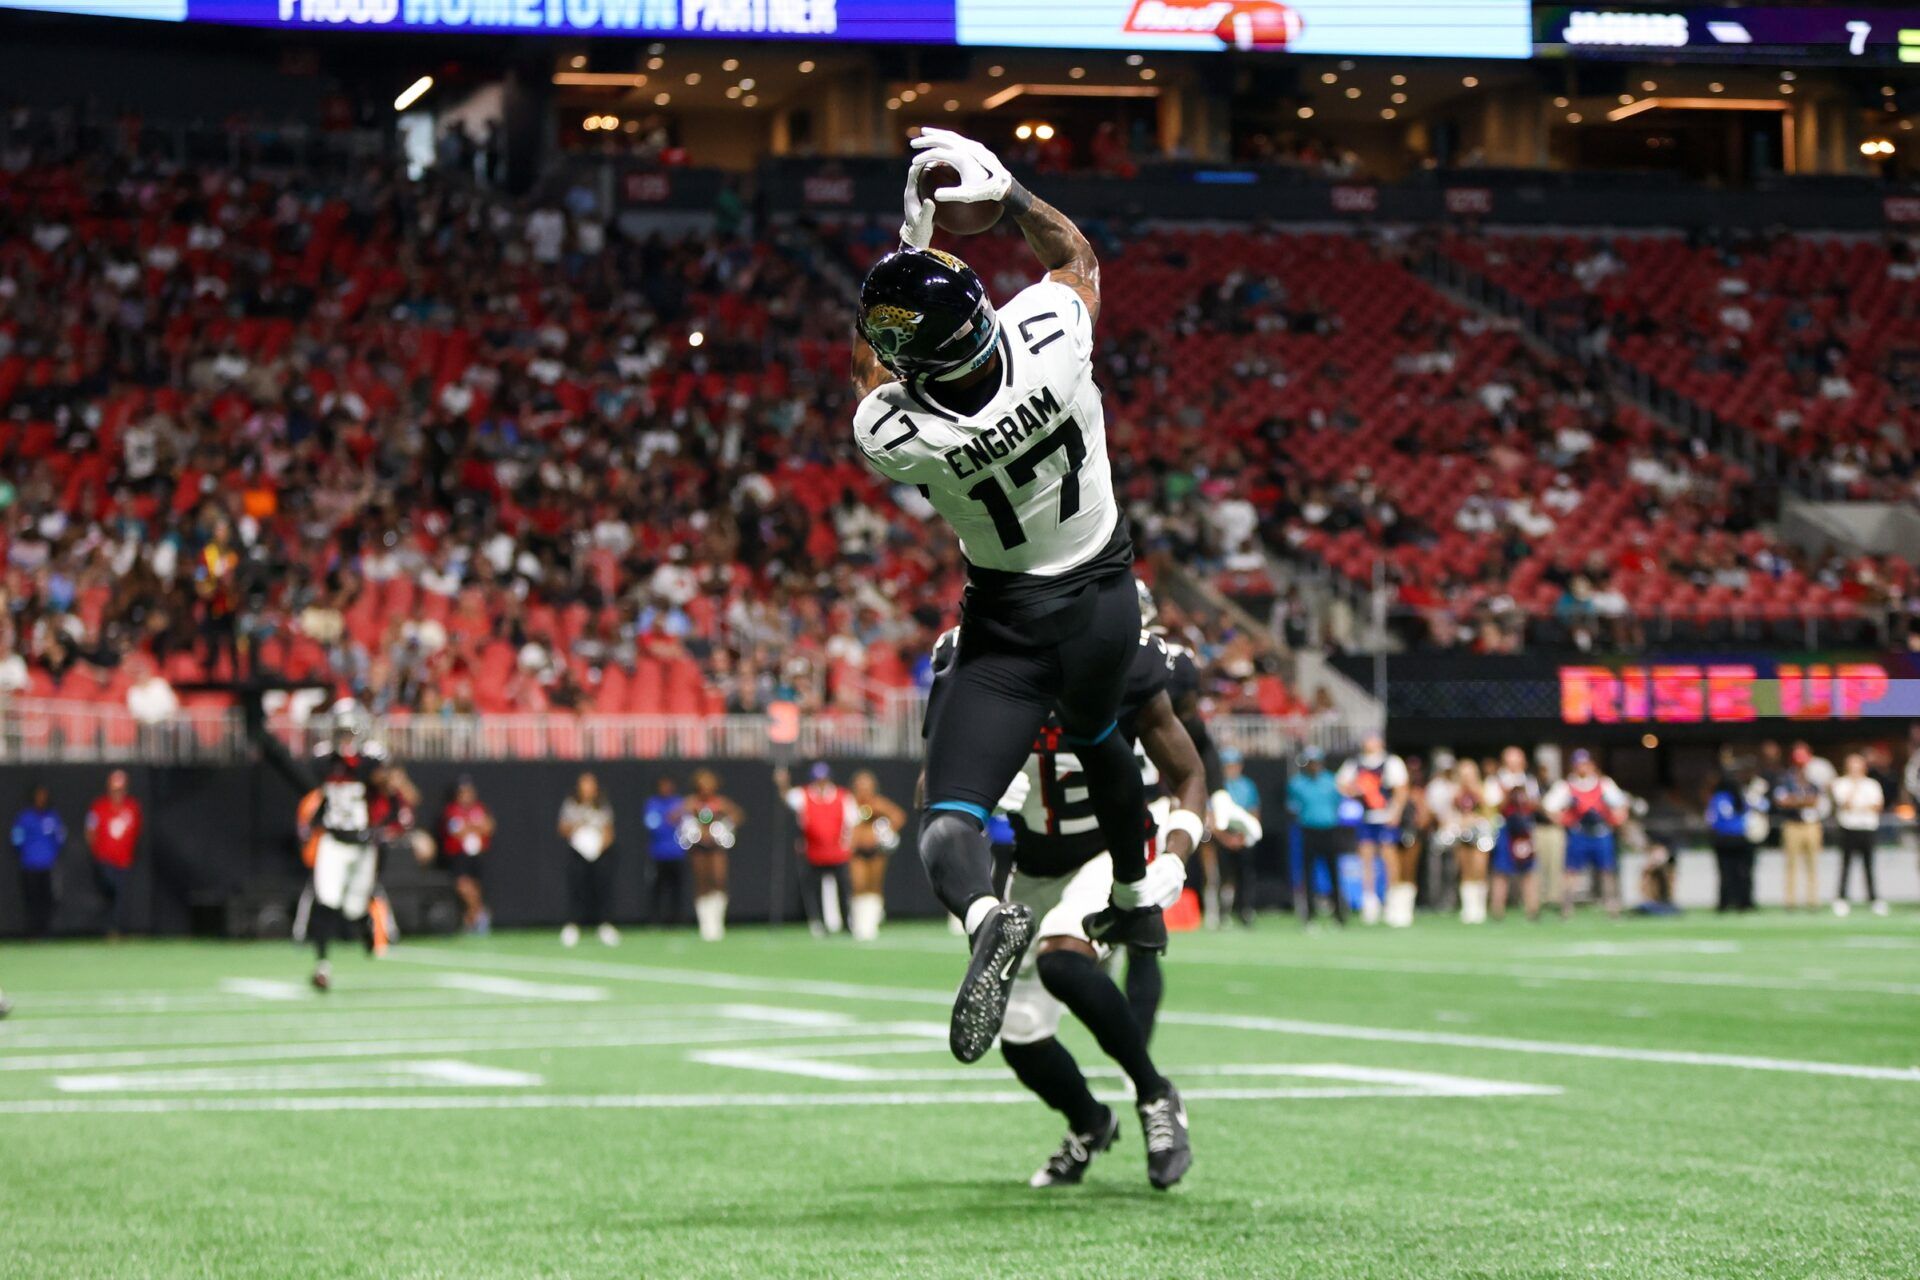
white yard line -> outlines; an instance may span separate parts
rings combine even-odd
[[[1803,972],[1799,976],[1738,974],[1684,970],[1612,969],[1551,964],[1502,964],[1409,958],[1348,957],[1310,953],[1252,956],[1229,956],[1181,946],[1177,941],[1169,955],[1173,963],[1257,969],[1290,969],[1494,978],[1533,983],[1565,982],[1722,988],[1920,997],[1920,983],[1856,980]],[[932,952],[938,948],[912,940],[880,941],[878,948]]]
[[[297,1015],[257,1013],[244,1023],[205,1024],[189,1017],[156,1024],[125,1027],[89,1019],[83,1032],[46,1032],[42,1021],[0,1023],[0,1054],[29,1049],[136,1048],[228,1044],[256,1044],[266,1037],[283,1043],[364,1040],[387,1036],[467,1034],[480,1030],[523,1030],[536,1027],[617,1029],[637,1024],[654,1025],[664,1018],[682,1025],[698,1019],[721,1020],[731,1016],[714,1009],[687,1004],[662,1006],[609,1003],[588,1008],[570,1005],[494,1005],[481,1010],[459,1002],[449,1002],[439,1009],[369,1016],[323,1017],[329,1010],[314,1008]]]
[[[433,1054],[645,1047],[737,1043],[745,1041],[842,1035],[840,1028],[754,1026],[744,1024],[701,1027],[658,1027],[640,1031],[568,1032],[560,1029],[517,1035],[472,1035],[448,1038],[433,1036],[417,1039],[396,1036],[348,1042],[258,1044],[223,1047],[0,1056],[0,1072],[73,1070],[255,1061],[380,1057],[402,1053]],[[885,1030],[885,1024],[875,1024],[875,1030]]]
[[[465,1062],[455,1059],[439,1059],[331,1064],[310,1064],[245,1068],[221,1068],[59,1075],[52,1078],[53,1087],[64,1093],[188,1093],[279,1092],[295,1090],[316,1090],[456,1087],[487,1088],[532,1088],[545,1083],[537,1074]]]
[[[1727,1068],[1920,1084],[1920,1067],[1889,1067],[1743,1055],[1521,1039],[1517,1038],[1353,1026],[1264,1017],[1169,1011],[1160,1013],[1162,1023],[1260,1031],[1325,1038],[1452,1047],[1540,1055]]]
[[[234,995],[274,1001],[309,1001],[316,994],[308,984],[284,980],[249,978],[226,978],[219,983],[221,991]]]
[[[918,1107],[1034,1104],[1034,1095],[1020,1088],[941,1093],[899,1092],[588,1095],[501,1094],[284,1096],[158,1099],[67,1099],[0,1101],[0,1115],[139,1114],[283,1112],[518,1111],[557,1110],[652,1110],[765,1108],[786,1109],[901,1106]],[[1237,1101],[1476,1098],[1487,1094],[1414,1092],[1399,1086],[1358,1084],[1347,1087],[1201,1087],[1181,1091],[1186,1102]],[[1130,1092],[1104,1089],[1098,1095],[1110,1102],[1131,1104]]]
[[[1163,1023],[1224,1027],[1363,1041],[1394,1042],[1581,1058],[1596,1058],[1661,1064],[1757,1070],[1920,1084],[1920,1067],[1892,1067],[1755,1056],[1546,1041],[1230,1015],[1168,1011],[1161,1014]],[[726,975],[727,989],[776,994],[825,995],[854,1000],[951,1005],[949,993],[919,989]],[[678,985],[705,986],[712,975],[692,971],[566,960],[525,960],[517,957],[465,955],[440,961],[430,949],[415,949],[417,963],[493,964],[510,969],[531,963],[542,971],[567,973],[569,964],[587,965],[596,977]]]
[[[607,1001],[609,992],[603,987],[534,982],[495,975],[457,973],[441,975],[436,980],[437,985],[449,989],[512,998],[518,1000],[537,1000],[581,1003]]]
[[[769,986],[771,980],[751,975],[608,962],[514,956],[469,952],[410,944],[390,950],[389,961],[465,969],[487,969],[654,983],[760,994],[769,992],[860,1000],[893,999],[903,1002],[951,1004],[952,997],[920,988],[906,988],[802,979],[782,979]],[[956,963],[956,974],[964,967]]]

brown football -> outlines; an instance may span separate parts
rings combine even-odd
[[[1000,219],[1003,205],[998,200],[967,203],[936,203],[934,221],[940,229],[954,235],[974,235],[988,230]],[[959,173],[950,164],[934,163],[922,169],[919,184],[919,193],[923,199],[932,199],[938,189],[959,184]]]

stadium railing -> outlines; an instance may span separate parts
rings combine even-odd
[[[543,713],[454,717],[397,715],[379,718],[378,734],[400,760],[631,759],[762,759],[772,753],[771,720],[763,715],[737,714],[709,717]],[[242,715],[234,708],[186,708],[161,723],[143,724],[122,708],[61,700],[16,699],[0,705],[0,764],[121,762],[166,765],[233,763],[246,760],[251,754]],[[866,717],[802,717],[789,753],[797,757],[902,758],[920,754],[920,714],[916,702],[904,700],[881,715]],[[1352,750],[1365,728],[1304,718],[1228,715],[1208,721],[1217,741],[1255,758],[1289,758],[1308,744],[1336,754]],[[270,721],[270,729],[294,751],[308,752],[326,738],[322,718],[298,725],[280,718]]]

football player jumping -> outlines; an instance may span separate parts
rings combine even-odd
[[[1163,905],[1147,875],[1144,786],[1116,720],[1139,633],[1130,535],[1113,496],[1101,399],[1092,375],[1093,327],[1100,305],[1098,262],[1085,236],[1065,217],[1017,183],[988,148],[949,131],[926,129],[917,139],[906,188],[902,248],[883,256],[863,281],[853,362],[856,443],[881,476],[921,490],[959,538],[969,575],[947,693],[929,722],[926,786],[918,849],[936,896],[966,927],[972,954],[950,1018],[950,1048],[962,1062],[979,1060],[999,1032],[1011,987],[1035,932],[1032,908],[995,894],[987,822],[1051,714],[1085,775],[1092,813],[1113,863],[1109,901],[1090,908],[1082,929],[1091,941],[1164,950]],[[1047,276],[996,310],[977,274],[957,257],[929,248],[935,206],[918,193],[924,167],[950,165],[961,179],[933,195],[940,202],[997,201],[1020,229]],[[1183,858],[1199,841],[1200,818],[1170,836],[1170,851]]]
[[[1055,721],[1049,718],[999,806],[1013,819],[1014,842],[1007,898],[1036,915],[1037,944],[1018,969],[1000,1035],[1002,1055],[1019,1080],[1068,1121],[1068,1133],[1055,1153],[1029,1181],[1035,1188],[1080,1182],[1093,1158],[1113,1145],[1121,1127],[1117,1115],[1094,1097],[1072,1053],[1056,1038],[1062,1007],[1072,1011],[1131,1080],[1146,1147],[1149,1181],[1162,1190],[1179,1182],[1192,1161],[1187,1122],[1179,1091],[1156,1069],[1147,1047],[1162,990],[1156,952],[1135,948],[1129,955],[1128,992],[1124,995],[1106,971],[1117,949],[1090,937],[1085,923],[1110,897],[1114,872],[1081,762]],[[1117,732],[1139,747],[1166,794],[1154,807],[1163,810],[1161,829],[1192,833],[1208,800],[1199,752],[1177,715],[1170,694],[1175,658],[1160,637],[1142,631],[1126,674]],[[959,641],[950,631],[936,648],[927,722],[943,711]],[[1157,896],[1177,897],[1186,880],[1183,860],[1164,853],[1149,861],[1147,875]]]

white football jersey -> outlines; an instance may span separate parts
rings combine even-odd
[[[1002,385],[981,412],[964,418],[938,403],[916,383],[895,381],[869,392],[855,411],[855,440],[871,466],[886,478],[919,487],[953,528],[969,563],[984,569],[1052,577],[1066,572],[1098,555],[1113,536],[1119,517],[1107,453],[1102,402],[1092,374],[1093,326],[1080,297],[1066,285],[1045,281],[1025,289],[998,311]]]

